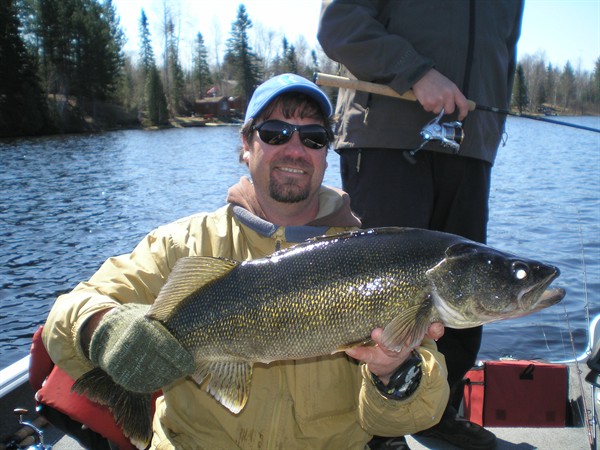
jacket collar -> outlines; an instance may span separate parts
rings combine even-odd
[[[322,186],[319,195],[319,211],[316,218],[308,224],[300,226],[290,226],[284,227],[285,238],[289,242],[301,242],[309,238],[324,234],[331,227],[360,227],[360,221],[350,209],[350,200],[348,195],[340,189]],[[227,202],[233,204],[233,212],[240,221],[258,233],[265,236],[273,236],[280,227],[266,220],[256,198],[253,183],[246,177],[242,177],[239,182],[228,190]]]

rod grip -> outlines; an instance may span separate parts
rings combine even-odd
[[[314,78],[314,82],[318,85],[322,86],[342,88],[356,90],[381,95],[397,98],[409,101],[418,101],[411,89],[401,94],[386,85],[358,80],[324,73],[315,73]],[[472,111],[476,109],[476,104],[473,100],[468,100],[469,104],[469,111]]]

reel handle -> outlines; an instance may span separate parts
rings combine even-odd
[[[16,407],[13,411],[16,416],[18,416],[19,424],[23,426],[28,427],[33,431],[33,435],[26,436],[19,444],[14,443],[12,448],[31,450],[51,450],[52,446],[51,445],[47,446],[44,445],[44,431],[36,426],[33,422],[24,420],[24,416],[30,412],[25,408]]]

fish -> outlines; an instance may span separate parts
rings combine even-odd
[[[431,323],[440,321],[446,326],[460,329],[527,315],[556,304],[566,295],[564,289],[548,287],[561,271],[554,266],[509,254],[453,234],[414,228],[385,227],[360,230],[315,238],[263,258],[242,262],[224,258],[193,256],[180,258],[147,315],[148,319],[160,322],[194,358],[196,372],[188,374],[234,415],[242,410],[249,396],[253,365],[283,360],[296,360],[331,354],[369,343],[372,329],[383,328],[382,344],[398,352],[402,347],[419,345]],[[77,391],[102,404],[108,404],[127,436],[144,443],[151,438],[150,411],[143,412],[139,395],[125,392],[108,398],[107,391],[117,392],[100,368],[96,368],[75,382]]]

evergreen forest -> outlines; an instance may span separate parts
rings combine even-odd
[[[310,48],[303,37],[291,44],[284,36],[263,28],[256,31],[243,3],[239,6],[223,45],[219,42],[207,44],[200,29],[196,31],[191,64],[184,64],[180,52],[181,34],[178,17],[174,16],[165,1],[159,39],[164,43],[161,54],[155,53],[148,17],[142,8],[138,19],[140,43],[137,55],[126,55],[124,51],[126,39],[112,0],[1,0],[0,5],[0,136],[27,136],[135,127],[170,126],[179,118],[193,116],[197,110],[197,103],[216,98],[237,99],[234,107],[218,120],[239,120],[247,102],[258,84],[279,73],[293,72],[311,79],[314,72],[338,73],[338,65],[326,57],[320,48]],[[592,73],[575,68],[569,61],[564,67],[554,67],[539,55],[525,55],[520,58],[515,78],[512,106],[516,111],[543,114],[600,114],[600,56]]]

